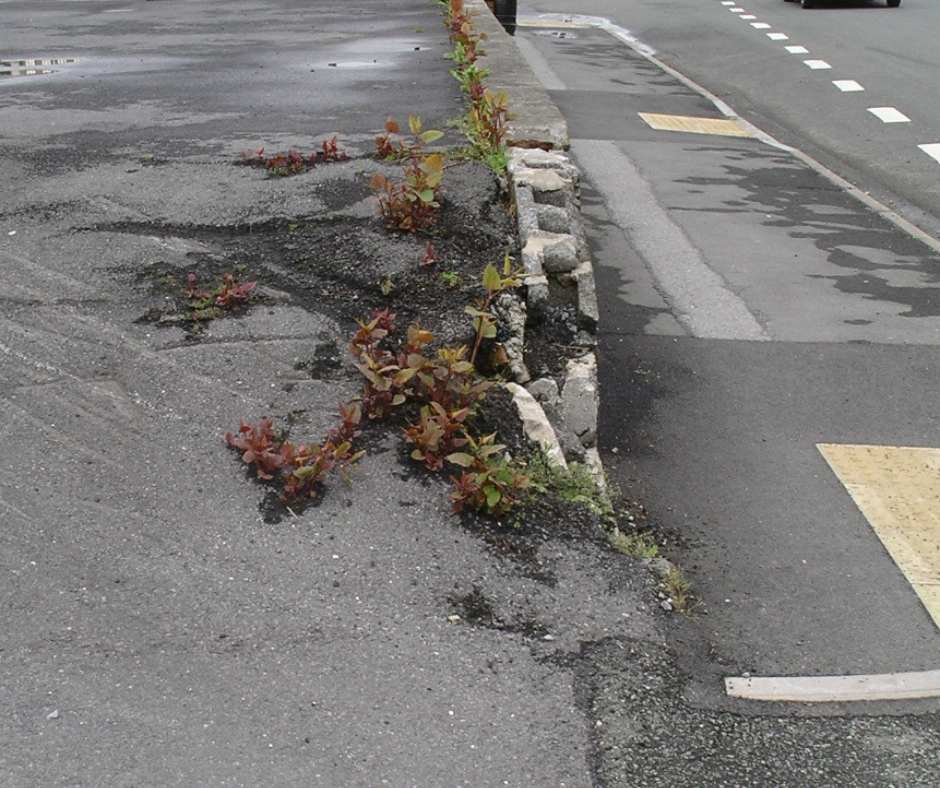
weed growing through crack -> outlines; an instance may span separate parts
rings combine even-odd
[[[517,288],[522,284],[524,272],[520,269],[513,269],[511,257],[507,254],[504,259],[502,271],[492,264],[488,264],[483,272],[482,281],[484,296],[476,301],[474,305],[465,308],[465,312],[473,318],[473,324],[476,336],[470,358],[471,364],[475,364],[483,341],[489,339],[495,339],[497,332],[497,318],[491,311],[492,304],[500,294]]]
[[[432,472],[449,465],[459,468],[459,475],[451,476],[453,488],[450,498],[455,512],[470,508],[495,516],[505,514],[522,500],[530,484],[527,472],[507,456],[504,445],[497,442],[495,434],[474,435],[467,422],[494,383],[478,374],[468,346],[439,346],[431,353],[434,336],[414,323],[408,327],[404,341],[394,350],[390,348],[396,338],[395,314],[387,310],[378,310],[369,321],[361,321],[348,348],[365,383],[358,399],[340,408],[340,422],[320,445],[296,445],[275,433],[271,420],[263,419],[256,425],[242,422],[238,432],[225,434],[226,445],[241,452],[241,460],[254,470],[261,481],[281,484],[283,502],[303,501],[316,496],[322,481],[334,470],[344,475],[363,455],[352,448],[363,416],[376,421],[400,414],[408,416],[403,431],[404,440],[412,446],[411,457]],[[479,307],[488,305],[491,296],[518,284],[507,256],[503,276],[490,264],[481,277],[485,295],[471,311],[476,335],[473,353],[479,350],[483,340],[495,337],[495,317]],[[411,414],[408,404],[419,407],[416,420]]]
[[[305,155],[294,149],[275,153],[267,157],[263,146],[256,150],[243,152],[241,156],[241,162],[247,165],[265,168],[270,176],[284,177],[301,173],[325,163],[348,161],[349,157],[345,152],[340,149],[336,135],[322,142],[320,149]]]
[[[659,556],[659,548],[652,536],[645,532],[626,533],[614,526],[607,534],[608,541],[613,548],[619,552],[630,557],[643,560],[650,560]]]
[[[226,433],[224,437],[227,446],[241,452],[241,460],[254,470],[258,479],[267,482],[279,481],[282,488],[282,499],[286,502],[308,500],[317,496],[321,484],[328,475],[334,471],[346,478],[349,470],[363,455],[363,451],[353,451],[352,442],[359,434],[361,410],[357,402],[340,407],[340,424],[332,430],[321,444],[295,444],[276,434],[270,419],[264,418],[254,425],[242,421],[237,433]]]
[[[444,159],[441,153],[426,153],[425,146],[443,137],[443,132],[431,129],[425,131],[420,117],[409,114],[408,121],[413,140],[409,143],[401,142],[396,149],[387,136],[398,132],[399,128],[397,122],[390,118],[386,123],[387,135],[377,141],[379,155],[385,158],[394,157],[404,161],[402,180],[393,180],[381,173],[376,173],[369,184],[379,197],[379,208],[388,229],[411,232],[428,228],[435,223],[440,204],[438,200],[444,169]]]
[[[506,143],[509,113],[507,96],[505,92],[493,92],[486,88],[485,81],[489,74],[488,69],[479,66],[477,62],[483,51],[480,45],[486,34],[476,32],[470,15],[464,8],[463,3],[459,1],[449,3],[446,14],[446,23],[453,48],[448,57],[456,63],[450,73],[458,82],[468,104],[466,114],[459,124],[470,144],[468,152],[485,163],[498,174],[506,170],[508,159]]]
[[[462,278],[459,272],[455,271],[443,271],[439,275],[440,280],[448,287],[452,289],[458,288],[462,283]]]
[[[187,277],[187,284],[183,292],[193,321],[202,321],[216,318],[248,304],[252,297],[257,283],[253,281],[239,281],[235,273],[225,273],[215,287],[207,290],[200,287],[197,275],[190,272]]]
[[[666,573],[662,579],[661,584],[673,607],[676,611],[686,614],[692,611],[693,601],[690,583],[681,570],[673,565]]]
[[[536,452],[529,460],[527,469],[532,479],[533,488],[541,492],[550,492],[565,501],[583,505],[596,515],[606,520],[613,516],[613,508],[608,497],[598,484],[589,466],[581,463],[570,462],[567,469],[552,464],[543,452]]]

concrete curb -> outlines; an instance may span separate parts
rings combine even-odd
[[[478,59],[481,66],[490,69],[487,86],[496,92],[506,92],[510,108],[509,145],[520,147],[552,149],[557,148],[567,149],[569,143],[567,124],[557,106],[552,102],[539,80],[518,49],[512,37],[504,30],[483,0],[465,0],[464,7],[474,15],[473,26],[487,37],[483,47],[485,54]]]
[[[601,490],[606,491],[606,478],[597,447],[599,392],[595,351],[599,312],[594,274],[581,217],[580,171],[563,151],[570,145],[566,121],[517,47],[482,0],[465,0],[464,6],[474,14],[474,26],[487,36],[480,64],[491,70],[487,82],[490,89],[507,92],[510,107],[508,181],[515,212],[523,268],[526,274],[526,314],[533,316],[548,302],[552,283],[573,292],[579,330],[577,343],[585,353],[568,361],[563,383],[545,378],[531,381],[523,362],[513,357],[520,348],[513,347],[511,367],[518,384],[527,384],[526,398],[513,388],[514,400],[529,428],[544,438],[550,430],[554,442],[548,441],[553,456],[588,464]]]
[[[580,172],[564,152],[511,148],[508,169],[510,189],[516,211],[517,230],[522,248],[522,263],[527,275],[526,303],[530,314],[536,314],[548,300],[551,281],[573,291],[579,331],[578,343],[586,352],[568,362],[564,380],[559,389],[553,380],[541,379],[530,384],[530,391],[549,408],[566,458],[589,464],[599,482],[603,485],[603,468],[596,448],[599,395],[595,346],[599,314],[593,265],[588,253],[580,210]]]

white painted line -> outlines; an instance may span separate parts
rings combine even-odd
[[[864,88],[861,84],[854,80],[834,80],[833,83],[841,92],[857,92],[864,91]]]
[[[734,0],[722,0],[721,5],[726,6],[734,6],[735,4]]]
[[[895,108],[891,107],[872,107],[867,110],[884,123],[904,123],[911,122],[909,118]]]
[[[808,60],[804,60],[803,63],[808,67],[813,70],[824,70],[831,69],[831,66],[826,61],[815,59]]]
[[[755,15],[751,14],[744,14],[739,16],[740,19],[745,20],[752,20],[757,18]]]
[[[919,145],[917,147],[940,163],[940,143],[931,143],[929,144],[923,144]]]
[[[768,29],[772,26],[770,24],[761,22],[751,23],[751,26],[756,29]]]
[[[528,38],[521,36],[516,39],[516,44],[542,84],[548,90],[555,90],[559,91],[566,90],[567,86],[560,77],[552,68],[542,54]]]
[[[788,35],[783,33],[776,32],[772,32],[766,34],[769,39],[776,41],[788,40]]]
[[[572,152],[588,179],[605,199],[613,221],[628,234],[631,242],[645,261],[680,322],[694,336],[705,338],[766,341],[770,338],[742,299],[729,288],[720,275],[711,269],[699,250],[665,208],[659,204],[649,183],[614,142],[576,139],[572,141]]]
[[[737,14],[741,14],[745,13],[745,9],[744,9],[740,7],[732,7],[732,8],[727,9],[733,13]]]
[[[798,46],[790,45],[785,47],[786,51],[792,54],[808,54],[808,50],[803,46]]]
[[[730,677],[725,679],[726,692],[728,696],[754,700],[808,702],[840,702],[911,699],[940,697],[940,669],[917,672],[842,676],[770,677]]]

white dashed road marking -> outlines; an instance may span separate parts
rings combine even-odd
[[[769,39],[776,41],[788,40],[789,37],[786,34],[777,32],[772,32],[766,34]]]
[[[745,9],[744,9],[740,7],[733,7],[729,9],[732,13],[741,14],[745,13]]]
[[[918,145],[918,148],[939,162],[940,162],[940,143],[931,143],[929,144],[924,144]]]
[[[808,54],[808,49],[803,46],[790,45],[785,47],[786,51],[792,54]]]
[[[720,5],[727,6],[734,6],[735,4],[733,0],[723,0],[722,4]]]
[[[834,80],[833,83],[841,92],[857,92],[864,91],[864,87],[855,80]]]
[[[739,17],[739,18],[743,20],[751,20],[756,19],[756,16],[751,14],[744,14]]]
[[[803,63],[808,67],[813,70],[824,70],[831,69],[831,66],[826,61],[815,59],[808,60],[804,60]]]
[[[895,108],[891,107],[872,107],[867,110],[874,115],[884,123],[904,123],[911,122],[909,118]]]
[[[772,26],[770,24],[762,22],[751,23],[751,26],[756,29],[768,29]]]

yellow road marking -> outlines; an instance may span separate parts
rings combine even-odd
[[[639,116],[652,128],[656,130],[739,137],[751,137],[751,133],[736,119],[721,119],[639,112]]]
[[[868,445],[818,444],[818,449],[847,490],[895,562],[912,586],[936,624],[940,628],[940,449]]]

